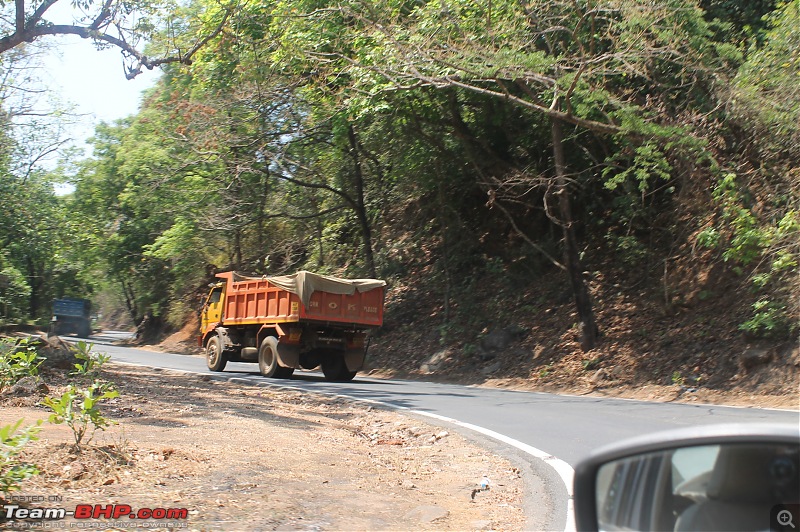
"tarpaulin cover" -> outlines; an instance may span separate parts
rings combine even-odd
[[[294,274],[282,276],[264,277],[267,281],[278,287],[295,294],[299,297],[304,306],[308,306],[312,294],[316,291],[321,291],[335,294],[350,295],[354,294],[356,290],[360,292],[366,292],[376,288],[385,287],[386,281],[374,279],[347,279],[317,274],[307,271],[300,271]],[[247,277],[240,275],[235,275],[233,280],[236,281],[262,278]]]

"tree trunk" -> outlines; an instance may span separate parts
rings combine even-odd
[[[348,133],[350,144],[350,152],[354,162],[354,185],[356,194],[355,205],[356,214],[360,224],[364,241],[364,248],[366,265],[370,275],[373,279],[377,277],[377,272],[374,257],[371,229],[365,204],[363,171],[359,155],[358,144],[355,131],[352,125],[348,128]]]
[[[141,321],[137,311],[135,300],[135,295],[132,286],[126,282],[124,278],[120,276],[119,280],[125,300],[126,307],[133,323],[138,326]]]
[[[582,351],[587,351],[595,347],[597,336],[597,327],[595,323],[590,295],[583,274],[572,215],[570,197],[567,185],[562,126],[560,119],[552,118],[552,135],[559,211],[563,233],[565,262],[573,293],[579,319]]]
[[[241,229],[237,227],[233,230],[234,242],[234,267],[233,269],[238,271],[242,269],[242,262],[243,258],[241,236]]]
[[[37,274],[35,265],[32,258],[29,256],[26,257],[29,285],[31,289],[29,299],[29,304],[28,313],[30,318],[36,319],[39,308],[39,292],[41,284],[41,279]]]
[[[265,229],[266,223],[266,205],[270,187],[269,180],[270,176],[268,167],[265,172],[262,172],[261,177],[263,179],[262,188],[259,199],[257,225],[256,229],[257,233],[257,249],[258,257],[256,266],[258,273],[266,273],[266,263],[265,265],[266,247]]]

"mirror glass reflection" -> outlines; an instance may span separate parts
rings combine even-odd
[[[779,504],[800,502],[800,468],[798,464],[799,449],[797,445],[771,444],[727,444],[687,447],[643,454],[606,463],[599,469],[596,481],[596,504],[599,530],[654,530],[673,531],[770,530],[771,515]]]

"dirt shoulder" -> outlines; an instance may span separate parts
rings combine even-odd
[[[521,472],[515,465],[449,431],[394,412],[371,408],[359,403],[271,388],[250,386],[121,365],[107,365],[104,377],[119,384],[120,397],[110,401],[104,412],[118,423],[96,437],[80,454],[71,450],[72,433],[66,426],[45,424],[39,440],[27,445],[23,458],[38,465],[42,473],[24,482],[13,502],[32,508],[57,505],[72,509],[78,504],[126,504],[134,508],[188,509],[186,520],[173,520],[172,525],[198,530],[512,530],[543,527],[527,522],[523,509],[524,487]],[[36,406],[37,397],[4,397],[0,417],[0,426],[24,418],[28,422],[47,418],[48,411]],[[490,489],[471,495],[485,474],[491,480]],[[0,527],[31,528],[30,522],[0,523]],[[63,499],[58,503],[28,502],[36,498]],[[50,396],[60,393],[60,387],[51,385]],[[143,524],[137,521],[124,521],[122,525]]]

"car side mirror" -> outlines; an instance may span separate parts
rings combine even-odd
[[[579,464],[575,469],[574,490],[575,523],[578,530],[714,531],[719,530],[797,530],[800,507],[800,428],[782,425],[717,425],[658,434],[633,440],[598,451]]]

